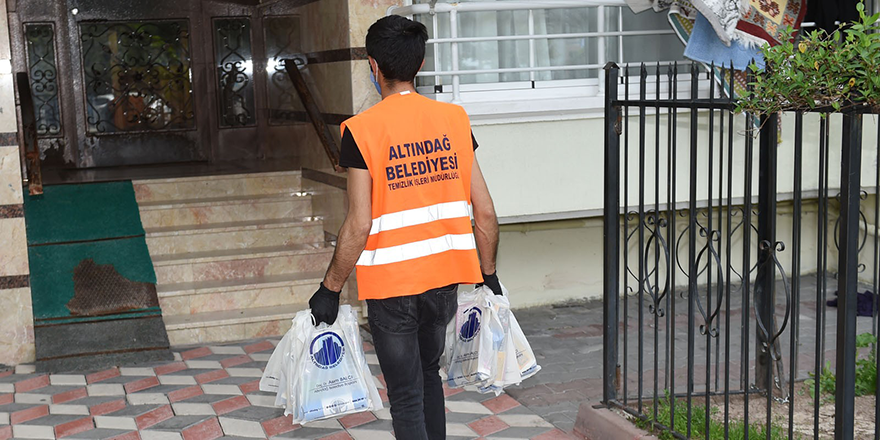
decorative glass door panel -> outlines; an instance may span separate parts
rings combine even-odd
[[[251,126],[255,124],[256,117],[254,93],[254,69],[250,21],[248,17],[239,18],[222,18],[214,19],[215,58],[217,62],[219,111],[220,127]]]
[[[62,136],[62,129],[61,112],[59,100],[58,76],[55,45],[55,35],[54,26],[49,23],[38,23],[25,25],[25,36],[26,40],[28,75],[30,79],[30,91],[33,99],[37,136],[41,138],[50,138]]]
[[[297,115],[303,114],[305,110],[281,61],[301,52],[299,16],[279,16],[277,17],[265,17],[263,22],[267,55],[267,64],[269,108],[269,125],[276,125],[289,124],[301,120]]]
[[[190,130],[195,128],[194,105],[193,100],[189,29],[186,21],[159,21],[155,22],[80,23],[87,128],[90,136],[123,132],[173,130]]]
[[[148,2],[120,2],[116,0],[18,0],[8,15],[12,32],[14,72],[27,72],[41,149],[49,166],[83,168],[214,160],[222,161],[297,156],[294,139],[302,134],[295,125],[303,123],[302,108],[280,61],[300,51],[298,2],[278,2],[266,7],[238,0],[152,0]]]

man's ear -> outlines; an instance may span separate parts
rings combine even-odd
[[[424,67],[426,61],[424,58],[419,69],[420,72]]]
[[[378,73],[377,70],[379,70],[373,66],[377,66],[375,59],[369,56],[368,57],[368,62],[370,66],[371,72],[372,74],[373,72],[374,76]]]

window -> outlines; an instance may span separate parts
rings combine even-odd
[[[431,3],[422,0],[410,6],[393,9],[392,13],[411,16],[427,25],[429,36],[425,67],[416,79],[419,93],[441,101],[460,103],[476,120],[492,121],[564,119],[599,116],[603,105],[604,65],[609,61],[625,64],[647,63],[649,72],[677,61],[684,61],[684,48],[668,22],[667,14],[647,11],[640,14],[633,13],[623,0],[572,0],[564,2],[543,2],[539,0],[463,0],[457,3],[447,2]]]
[[[437,42],[429,44],[425,69],[431,75],[419,77],[419,86],[445,91],[453,81],[453,76],[442,73],[454,71],[452,40],[458,40],[458,70],[460,84],[495,84],[490,88],[498,89],[497,83],[540,82],[568,80],[593,80],[586,82],[597,84],[601,69],[607,61],[656,63],[683,60],[683,46],[674,34],[664,14],[648,12],[634,14],[625,4],[609,1],[609,6],[590,6],[563,9],[541,8],[540,2],[529,2],[534,9],[473,11],[463,8],[457,12],[456,33],[452,32],[449,12],[439,12],[435,15],[421,14],[415,16],[428,26],[430,38]],[[528,40],[529,35],[546,36],[535,40]],[[466,86],[465,90],[487,89]],[[490,2],[478,4],[491,6]]]

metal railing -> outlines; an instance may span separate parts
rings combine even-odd
[[[435,64],[432,70],[419,71],[418,77],[434,77],[435,85],[441,85],[443,76],[451,76],[453,102],[461,103],[461,76],[487,74],[528,73],[530,81],[536,81],[538,72],[550,72],[594,70],[598,72],[600,93],[603,86],[603,67],[606,61],[607,42],[610,37],[618,39],[616,58],[623,59],[624,53],[623,37],[636,36],[667,35],[675,34],[671,29],[625,31],[622,10],[617,15],[617,31],[606,30],[606,9],[611,8],[629,8],[623,0],[551,0],[547,1],[514,1],[417,4],[408,6],[389,8],[388,15],[414,16],[429,15],[433,38],[426,42],[433,47]],[[529,41],[529,67],[481,69],[462,69],[460,65],[459,46],[464,43],[499,42],[505,41]],[[528,34],[475,37],[463,37],[459,35],[459,14],[470,12],[496,12],[501,11],[528,11]],[[536,41],[565,39],[586,38],[595,39],[598,61],[593,64],[537,66]],[[597,12],[597,32],[540,34],[535,32],[535,11],[572,8],[595,8]],[[446,38],[438,38],[440,14],[447,14],[450,36]],[[442,70],[442,44],[449,44],[451,64],[451,70]],[[670,61],[659,65],[669,65]]]
[[[28,188],[29,195],[34,196],[43,194],[41,153],[38,141],[37,124],[34,108],[33,99],[31,95],[31,83],[27,73],[20,72],[16,74],[17,89],[19,94],[19,102],[21,118],[21,138],[22,142],[21,147],[24,167],[23,180]]]
[[[670,66],[668,71],[649,76],[644,66],[636,69],[638,98],[631,98],[630,70],[608,63],[606,77],[604,272],[604,404],[627,412],[647,425],[670,432],[675,438],[728,438],[734,430],[765,438],[880,438],[876,389],[867,400],[856,396],[856,372],[876,382],[877,343],[857,349],[858,332],[878,336],[878,297],[876,293],[880,284],[880,170],[875,162],[862,180],[862,161],[874,160],[874,148],[880,149],[880,124],[875,121],[878,143],[862,150],[863,139],[875,136],[863,130],[863,108],[832,114],[830,109],[759,116],[734,114],[737,99],[699,93],[697,65]],[[679,71],[690,73],[690,96],[682,97],[677,90]],[[785,200],[777,193],[781,187],[791,188],[791,200]],[[836,312],[828,302],[835,286],[838,292]],[[777,122],[781,117],[792,123],[780,133]],[[648,94],[646,84],[652,83],[659,92]],[[668,90],[661,92],[660,82],[669,82]],[[827,393],[831,382],[836,392]]]
[[[280,60],[305,110],[307,117],[311,123],[329,161],[337,173],[345,170],[339,166],[340,154],[340,149],[331,131],[330,126],[324,119],[324,113],[315,98],[315,93],[309,85],[300,69],[307,68],[307,57],[303,54],[297,54],[291,58]]]

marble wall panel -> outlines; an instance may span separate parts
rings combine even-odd
[[[11,71],[11,64],[9,59],[4,59],[0,58],[0,132],[5,133],[17,132],[17,124],[15,102],[15,97],[13,83],[13,75]]]
[[[302,19],[302,43],[304,52],[316,52],[337,49],[345,49],[350,47],[348,35],[345,31],[348,27],[349,20],[347,2],[346,0],[321,0],[302,7],[300,12]]]
[[[19,150],[18,146],[0,146],[0,205],[22,204],[22,181]]]
[[[370,69],[369,62],[365,60],[359,60],[350,62],[351,74],[352,106],[354,114],[358,114],[369,108],[377,103],[381,100],[381,95],[376,91],[375,87],[370,78]]]
[[[351,62],[334,62],[332,63],[312,64],[308,66],[307,81],[312,83],[316,101],[319,105],[323,113],[330,113],[348,115],[352,114],[352,79]],[[367,80],[369,83],[369,71],[367,71]]]
[[[0,11],[4,11],[4,13],[0,15],[0,59],[7,60],[11,59],[11,50],[9,34],[8,16],[5,14],[7,1],[5,0],[0,0]]]
[[[5,13],[7,0],[0,0],[0,11],[4,12],[0,17],[0,132],[8,133],[17,131],[15,100],[13,82],[13,77],[11,63],[11,51],[8,21]]]
[[[289,127],[290,138],[296,143],[292,146],[286,146],[283,148],[291,148],[295,149],[298,160],[303,168],[307,168],[325,170],[332,170],[331,164],[317,135],[313,127],[310,123],[300,123]],[[339,131],[339,126],[332,125],[329,129],[337,134]],[[270,142],[274,141],[270,137]],[[277,143],[282,141],[279,139]]]
[[[32,302],[30,287],[0,289],[0,364],[13,365],[35,361]],[[23,217],[0,219],[0,276],[18,276],[17,281],[24,281],[21,277],[29,274],[25,223]],[[13,76],[10,61],[11,55],[8,23],[6,14],[0,14],[0,133],[17,133],[17,125]],[[0,205],[22,205],[22,184],[20,152],[18,146],[7,145],[0,146]],[[6,11],[6,0],[0,0],[0,11]],[[19,208],[14,206],[4,212],[20,212]]]
[[[307,191],[314,192],[315,194],[312,199],[312,207],[314,215],[322,217],[324,230],[329,233],[337,235],[347,213],[348,203],[347,193],[345,190],[307,179],[303,179],[303,184]]]
[[[403,4],[398,0],[349,0],[348,4],[350,25],[349,30],[349,43],[351,47],[363,47],[365,44],[365,37],[368,29],[374,22],[386,15],[388,8]]]
[[[0,219],[0,276],[21,275],[29,274],[25,223],[24,218],[10,218],[8,219]]]
[[[30,288],[24,288],[0,290],[0,309],[2,313],[0,317],[0,364],[11,365],[33,362],[35,358],[32,306]]]

